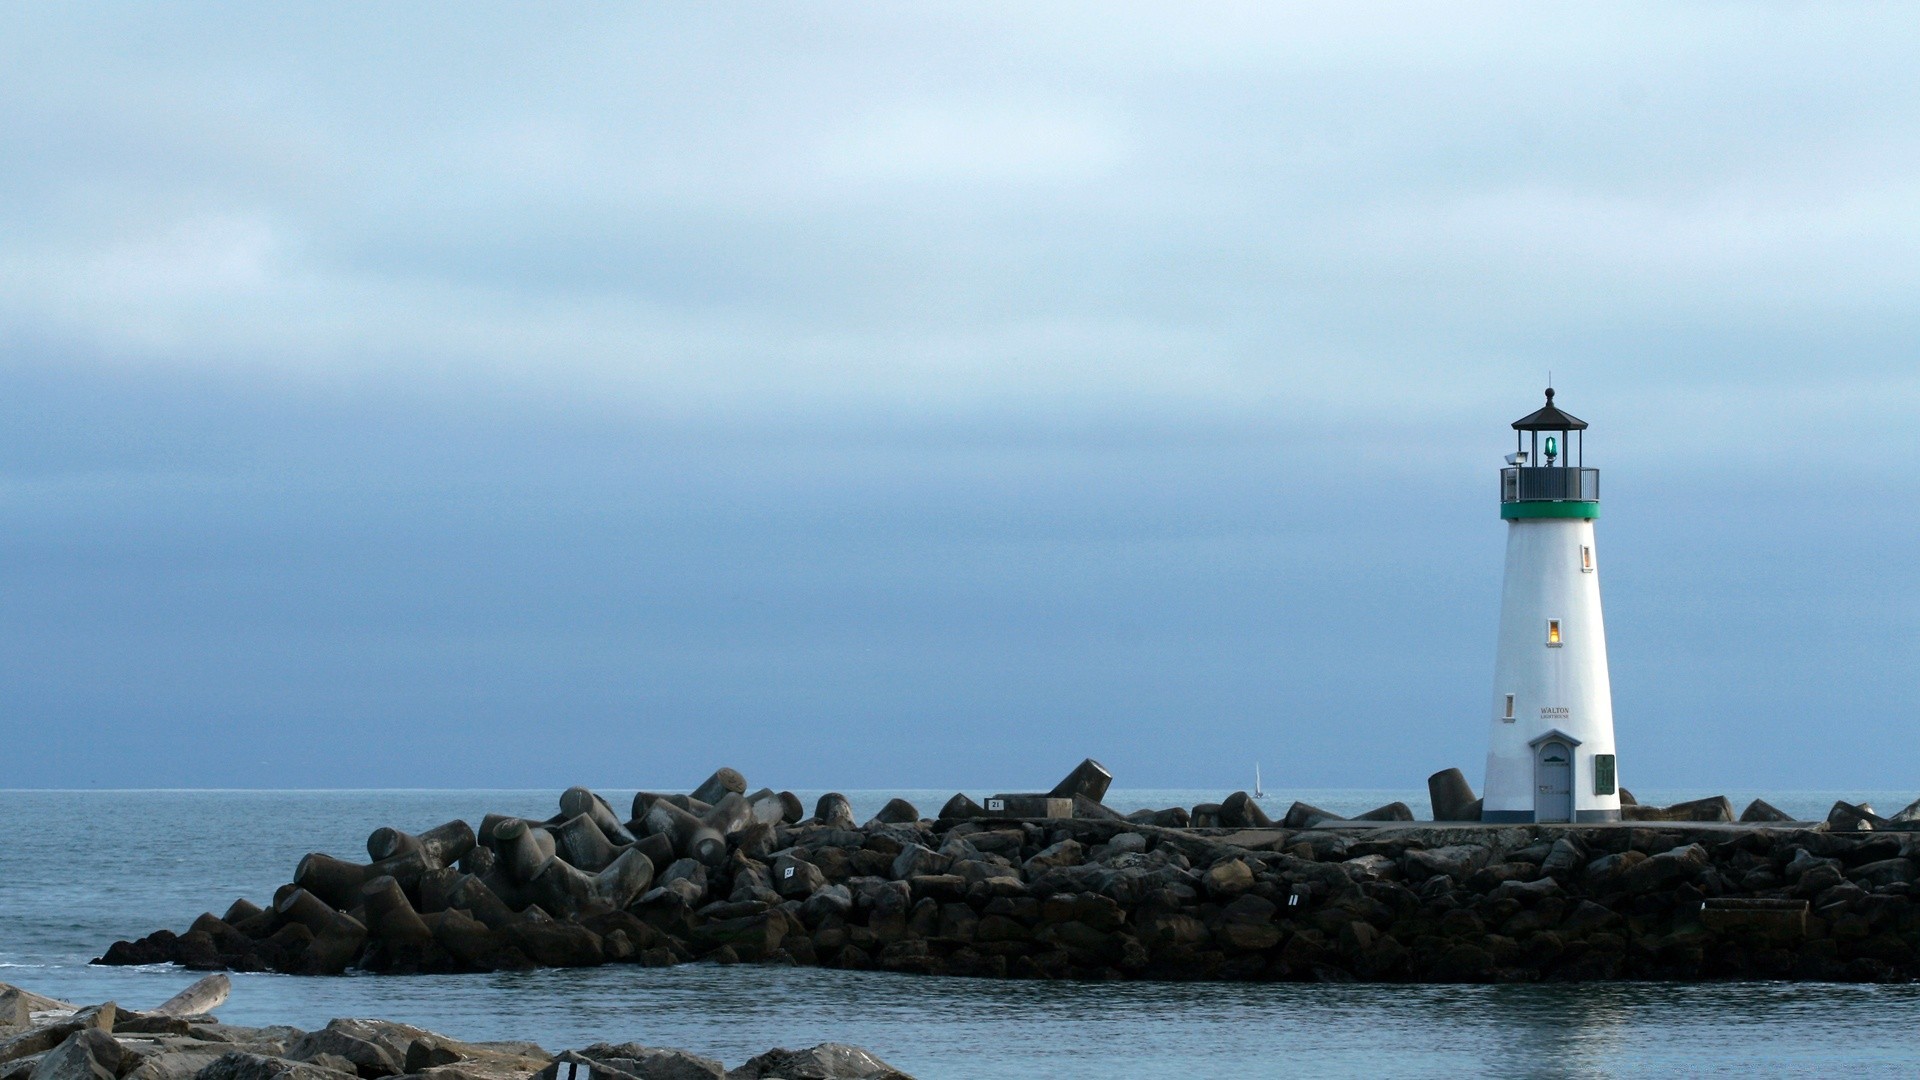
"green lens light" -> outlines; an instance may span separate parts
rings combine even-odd
[[[1555,437],[1549,436],[1546,441],[1545,446],[1546,457],[1553,458],[1558,456],[1558,445]]]

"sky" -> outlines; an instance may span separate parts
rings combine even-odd
[[[1483,771],[1504,541],[1496,469],[1550,376],[1603,478],[1598,539],[1623,783],[1640,788],[1918,789],[1920,491],[1920,8],[1869,4],[1173,4],[283,5],[8,3],[0,23],[0,787],[690,787],[722,763],[774,788],[1030,790],[1093,755],[1126,787],[1244,788],[1257,761],[1269,788],[1417,788],[1440,767]]]

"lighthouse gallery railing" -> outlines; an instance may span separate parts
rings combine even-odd
[[[1509,467],[1501,471],[1502,502],[1558,501],[1599,501],[1599,469],[1564,467]]]

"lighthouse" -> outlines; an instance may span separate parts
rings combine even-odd
[[[1501,473],[1501,517],[1507,524],[1507,542],[1482,819],[1489,822],[1587,822],[1620,820],[1619,782],[1594,525],[1600,510],[1598,469],[1583,466],[1585,422],[1559,409],[1548,387],[1545,406],[1513,423],[1517,443]]]

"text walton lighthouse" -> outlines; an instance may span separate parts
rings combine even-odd
[[[1583,466],[1585,422],[1558,409],[1548,387],[1545,407],[1513,423],[1517,446],[1501,473],[1501,517],[1509,523],[1482,819],[1489,822],[1591,822],[1620,820],[1619,783],[1594,525],[1599,513],[1599,470]]]

